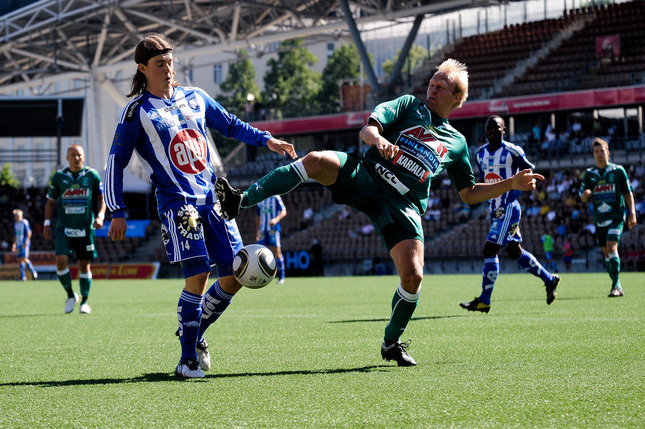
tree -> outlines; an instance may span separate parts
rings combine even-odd
[[[303,39],[294,39],[281,42],[281,47],[277,59],[271,59],[267,62],[268,70],[264,77],[265,89],[263,97],[267,108],[274,110],[277,118],[306,116],[318,113],[317,95],[321,86],[321,75],[310,68],[317,62],[317,58],[305,47]]]
[[[5,187],[10,187],[15,189],[19,188],[21,183],[15,176],[11,170],[11,164],[6,162],[0,171],[0,186]]]
[[[339,84],[339,80],[357,78],[360,76],[360,57],[354,44],[348,45],[343,45],[334,51],[323,71],[322,76],[322,87],[318,97],[318,102],[321,108],[321,113],[332,113],[341,111],[339,92],[340,90]]]
[[[226,79],[221,83],[220,87],[225,93],[225,95],[218,96],[218,99],[225,109],[244,120],[252,120],[246,116],[245,111],[245,106],[249,94],[253,94],[253,99],[252,104],[260,101],[260,91],[256,82],[256,72],[248,53],[245,49],[241,49],[238,53],[238,58],[236,62],[230,64],[228,73]]]
[[[401,70],[401,77],[406,76],[413,73],[425,60],[428,56],[426,49],[419,45],[413,45],[410,50]],[[400,49],[393,60],[388,59],[382,63],[383,70],[388,75],[388,79],[401,53]]]

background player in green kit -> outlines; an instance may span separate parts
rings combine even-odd
[[[530,190],[535,188],[535,181],[544,177],[525,170],[508,179],[496,183],[476,184],[470,162],[465,138],[449,124],[447,119],[452,110],[461,107],[468,94],[468,74],[465,66],[451,58],[440,65],[429,83],[425,104],[409,94],[377,105],[359,136],[370,147],[363,155],[331,151],[315,151],[289,165],[277,168],[243,192],[230,187],[226,179],[218,178],[215,186],[224,218],[233,218],[243,209],[253,206],[272,195],[287,193],[310,178],[315,180],[330,189],[335,202],[356,208],[368,216],[388,249],[400,276],[400,283],[394,295],[390,320],[386,328],[381,353],[383,359],[396,361],[399,366],[414,366],[416,362],[406,351],[407,344],[399,341],[417,305],[423,277],[424,255],[424,240],[420,215],[426,211],[432,178],[446,170],[462,199],[469,204],[485,201],[512,189]]]
[[[603,252],[606,264],[606,269],[612,281],[609,297],[619,297],[624,295],[619,278],[620,268],[620,260],[618,252],[618,246],[622,233],[626,215],[625,206],[630,210],[627,216],[627,225],[631,230],[637,223],[633,196],[631,186],[626,172],[622,166],[609,162],[610,154],[608,144],[604,139],[596,138],[593,142],[593,153],[597,166],[589,168],[585,171],[580,191],[581,200],[585,203],[592,199],[594,207],[594,221],[596,228],[596,239]]]
[[[65,304],[65,313],[71,313],[79,297],[72,289],[72,279],[68,264],[69,256],[75,251],[79,267],[79,281],[82,300],[79,309],[80,313],[88,314],[92,311],[87,301],[90,292],[92,280],[90,261],[97,257],[94,230],[102,228],[106,208],[104,203],[102,183],[98,172],[92,168],[84,166],[85,157],[83,148],[78,145],[71,145],[67,151],[67,159],[69,166],[55,172],[51,179],[45,211],[44,235],[47,240],[52,238],[51,218],[56,210],[57,218],[55,240],[55,250],[58,279],[69,296]],[[97,213],[95,218],[93,207],[97,207]]]

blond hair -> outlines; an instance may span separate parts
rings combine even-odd
[[[454,59],[447,59],[436,68],[436,73],[441,73],[445,74],[450,82],[455,85],[454,94],[461,94],[460,100],[453,108],[460,108],[468,97],[468,73],[466,65]]]

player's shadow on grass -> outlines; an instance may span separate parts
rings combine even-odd
[[[19,382],[0,383],[0,387],[18,386],[49,387],[58,387],[96,385],[123,384],[128,383],[146,383],[176,381],[183,382],[188,380],[175,377],[173,374],[165,373],[149,373],[137,377],[127,378],[104,378],[77,380],[47,381]],[[206,379],[249,377],[300,375],[336,374],[355,373],[363,373],[377,371],[382,371],[386,368],[396,368],[395,366],[382,364],[353,368],[322,369],[318,370],[303,370],[260,372],[227,373],[223,374],[207,374]],[[205,381],[205,379],[196,379],[189,382]]]
[[[390,318],[379,318],[377,319],[359,319],[341,320],[329,321],[328,323],[336,324],[337,323],[354,323],[377,322],[389,322]],[[429,320],[443,319],[454,318],[458,318],[465,317],[468,315],[448,315],[444,316],[433,316],[413,317],[410,321]]]

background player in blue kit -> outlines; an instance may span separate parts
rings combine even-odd
[[[275,254],[278,270],[277,275],[279,284],[283,284],[285,277],[285,267],[284,258],[281,251],[281,239],[280,241],[281,228],[280,221],[287,215],[287,211],[281,197],[277,195],[262,201],[256,206],[257,211],[256,222],[257,231],[256,238],[257,243],[267,246]]]
[[[484,247],[484,263],[481,295],[472,301],[459,303],[461,307],[470,311],[489,312],[492,292],[499,273],[499,263],[498,254],[501,248],[505,248],[509,256],[516,261],[526,271],[543,279],[546,289],[546,303],[551,304],[556,297],[556,289],[560,280],[558,276],[547,271],[532,254],[522,248],[520,244],[522,240],[519,227],[521,216],[521,207],[517,199],[521,191],[511,190],[489,201],[491,225]],[[493,183],[504,180],[525,169],[533,169],[534,165],[528,161],[523,150],[518,146],[503,140],[505,125],[504,119],[494,114],[488,118],[485,127],[485,131],[488,143],[479,148],[476,155],[476,162],[480,172],[480,180],[487,183]]]
[[[20,271],[20,278],[23,282],[27,280],[26,273],[26,268],[28,267],[32,275],[33,279],[37,279],[38,275],[32,263],[29,259],[30,242],[32,233],[28,220],[23,218],[23,211],[19,209],[13,210],[14,220],[14,241],[12,247],[12,251],[16,253]]]
[[[173,43],[163,34],[148,34],[137,46],[134,53],[137,71],[132,80],[132,89],[129,95],[135,97],[124,109],[116,130],[105,173],[106,203],[113,215],[108,235],[114,240],[123,240],[127,229],[123,196],[123,172],[135,150],[150,173],[150,178],[156,190],[158,213],[162,222],[161,233],[170,263],[180,263],[185,277],[185,285],[178,302],[177,313],[181,346],[181,358],[175,370],[175,376],[186,378],[204,377],[204,370],[210,369],[210,356],[204,336],[205,330],[222,314],[241,287],[232,274],[232,262],[235,254],[243,245],[236,223],[222,219],[214,209],[217,202],[213,187],[216,179],[215,166],[215,150],[207,139],[207,126],[230,138],[235,138],[254,146],[264,146],[275,152],[297,158],[293,146],[251,126],[230,113],[200,88],[182,87],[174,80]],[[211,266],[217,264],[219,278],[206,292]]]

